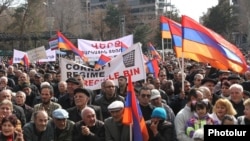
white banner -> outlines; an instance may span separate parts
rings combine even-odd
[[[144,67],[144,64],[142,56],[141,44],[139,43],[133,45],[125,51],[123,52],[108,63],[100,69],[98,70],[94,70],[94,69],[74,62],[63,58],[61,58],[60,63],[61,73],[61,77],[64,81],[71,77],[74,77],[74,75],[79,74],[83,76],[84,78],[85,87],[93,90],[100,89],[101,83],[102,82],[107,79],[110,79],[115,81],[116,85],[118,84],[118,80],[117,82],[118,77],[122,75],[125,76],[131,75],[132,77],[132,81],[138,81],[144,79],[146,74]]]
[[[97,61],[99,58],[101,54],[103,54],[107,56],[112,57],[112,58],[120,54],[121,52],[121,43],[123,43],[129,47],[133,45],[133,35],[129,35],[117,39],[106,41],[94,41],[90,40],[78,39],[78,46],[79,50],[84,51],[85,55],[89,58],[89,61]]]
[[[40,59],[39,62],[49,62],[56,61],[56,50],[54,50],[48,49],[47,51],[46,49],[46,54],[47,58],[45,59]]]
[[[46,51],[44,46],[42,46],[28,51],[27,52],[28,57],[31,63],[35,62],[41,59],[46,59],[47,58]]]
[[[28,54],[25,52],[14,49],[13,56],[13,63],[20,63],[23,58],[25,54]]]

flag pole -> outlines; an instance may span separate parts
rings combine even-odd
[[[129,140],[132,141],[133,141],[132,134],[132,124],[130,124],[129,127],[130,132],[129,135],[130,133],[129,137],[130,135]]]
[[[163,63],[165,59],[164,50],[164,38],[162,38],[162,55],[163,53],[162,58]]]
[[[181,68],[182,76],[182,90],[184,93],[184,79],[185,81],[184,74],[184,52],[182,52],[182,64]]]

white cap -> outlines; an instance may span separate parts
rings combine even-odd
[[[121,101],[116,101],[112,102],[108,107],[108,110],[111,111],[116,111],[120,110],[124,108],[124,103]]]
[[[155,89],[152,89],[151,91],[151,95],[150,100],[151,100],[161,97],[159,90]]]

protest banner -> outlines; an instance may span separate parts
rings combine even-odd
[[[93,90],[100,89],[101,84],[104,80],[109,79],[114,80],[117,85],[118,83],[118,77],[122,75],[125,76],[131,75],[132,79],[133,82],[138,81],[144,79],[146,74],[145,71],[143,58],[142,56],[141,43],[136,43],[116,57],[109,62],[98,70],[86,66],[63,58],[60,59],[61,77],[64,81],[71,77],[73,77],[77,74],[83,75],[85,83],[84,81],[84,83],[86,88],[89,88]]]
[[[56,61],[56,50],[54,50],[48,49],[47,51],[46,49],[46,54],[47,58],[45,59],[39,59],[39,62],[51,62]]]
[[[33,49],[27,51],[27,53],[28,57],[31,62],[35,62],[41,59],[46,59],[47,58],[46,51],[44,46],[43,46]]]
[[[58,48],[58,38],[51,38],[49,41],[49,46],[51,50],[57,50]]]
[[[82,51],[84,51],[84,53],[89,59],[89,61],[97,61],[99,58],[101,54],[103,54],[112,58],[120,54],[121,53],[121,49],[122,43],[129,47],[133,45],[133,35],[129,35],[117,39],[106,41],[95,41],[82,39],[78,39],[78,49]]]
[[[13,63],[20,63],[23,58],[24,55],[28,53],[18,50],[14,49],[13,56]]]

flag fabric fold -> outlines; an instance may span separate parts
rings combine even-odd
[[[164,19],[162,15],[160,18],[161,26],[161,30],[163,40],[164,39],[171,39],[171,35],[168,23],[165,18]]]
[[[29,67],[30,63],[30,61],[27,55],[28,54],[25,54],[22,59],[20,63],[26,67],[27,69]]]
[[[125,43],[121,42],[121,52],[123,52],[128,49],[128,47]]]
[[[158,61],[155,59],[151,59],[153,60],[148,60],[150,61],[146,62],[146,72],[148,73],[152,73],[154,76],[154,78],[158,78],[159,71],[160,69],[159,68]]]
[[[95,69],[98,69],[103,66],[108,62],[112,59],[111,58],[103,54],[101,54],[98,61],[95,65]]]
[[[150,41],[148,44],[149,49],[153,59],[156,59],[161,60],[162,58],[161,57],[155,48]]]
[[[243,55],[239,49],[234,45],[227,41],[221,36],[215,32],[210,29],[207,28],[189,17],[183,15],[182,18],[182,36],[183,40],[182,41],[183,45],[182,50],[183,48],[183,52],[187,52],[199,55],[201,55],[208,59],[215,60],[217,61],[217,64],[223,64],[225,68],[226,68],[235,72],[240,73],[244,73],[247,69],[247,64],[245,59]]]
[[[133,140],[136,141],[148,141],[149,137],[147,129],[146,124],[142,115],[142,113],[138,102],[135,94],[134,89],[132,82],[131,76],[129,74],[128,83],[127,94],[125,104],[123,119],[123,124],[130,125],[130,127],[132,123],[132,128]]]
[[[198,62],[208,63],[213,67],[218,69],[222,69],[224,70],[229,69],[226,66],[219,62],[213,59],[210,59],[202,55],[189,52],[183,52],[182,46],[183,48],[182,41],[182,28],[181,24],[178,23],[172,20],[167,18],[167,17],[162,16],[162,20],[163,19],[168,22],[172,38],[172,41],[174,46],[174,50],[177,58],[181,58],[182,56],[187,59],[191,59]]]
[[[88,58],[84,55],[83,51],[81,51],[76,47],[75,46],[72,42],[67,39],[62,33],[58,31],[57,33],[58,39],[58,48],[60,49],[69,50],[73,51],[76,55],[80,56],[83,60],[83,61],[88,62]]]

